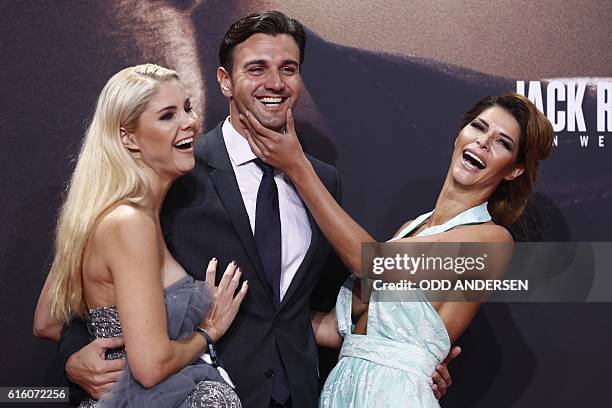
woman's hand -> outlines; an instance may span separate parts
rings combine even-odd
[[[244,127],[245,133],[250,146],[253,152],[266,163],[284,172],[290,177],[299,172],[301,167],[309,163],[305,155],[299,142],[295,128],[294,121],[291,109],[288,109],[286,115],[286,132],[283,134],[267,128],[262,125],[253,114],[247,111],[245,115],[240,114],[240,119]]]
[[[248,282],[244,281],[238,293],[234,297],[234,294],[239,284],[241,272],[234,260],[228,265],[220,282],[219,286],[215,287],[215,280],[217,261],[214,257],[208,264],[206,275],[206,285],[212,289],[214,297],[214,303],[206,319],[201,325],[209,334],[214,342],[217,342],[220,337],[225,333],[233,321],[244,298],[248,289]]]

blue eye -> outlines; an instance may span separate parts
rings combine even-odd
[[[174,117],[174,113],[173,112],[169,112],[165,114],[159,119],[162,120],[170,120]]]

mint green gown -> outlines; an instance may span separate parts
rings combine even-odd
[[[436,367],[448,354],[450,347],[450,340],[443,322],[422,291],[406,291],[402,298],[409,296],[414,297],[401,302],[378,301],[381,292],[373,291],[369,302],[367,335],[352,334],[353,327],[351,318],[353,277],[349,277],[341,289],[336,302],[337,329],[344,339],[338,363],[327,379],[319,399],[319,407],[356,408],[440,407],[431,389],[432,381],[431,377]],[[486,202],[479,206],[468,209],[442,225],[430,227],[417,235],[422,236],[438,234],[460,225],[482,223],[491,220]],[[418,217],[391,240],[403,238],[423,223],[433,213]]]

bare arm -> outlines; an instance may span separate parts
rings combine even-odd
[[[298,141],[291,112],[287,111],[287,128],[284,135],[265,128],[248,111],[246,117],[241,117],[247,139],[254,153],[267,163],[285,172],[291,179],[317,223],[345,265],[358,277],[361,273],[361,243],[376,241],[344,211],[327,191],[304,154]],[[498,242],[501,234],[501,243],[511,238],[503,228],[493,225],[479,225],[455,229],[443,233],[425,237],[411,237],[401,241],[428,243],[433,242]],[[456,307],[449,303],[440,309],[440,314],[444,321],[452,341],[458,338],[469,324],[479,307],[480,303],[466,303]],[[459,347],[454,347],[445,361],[436,367],[436,371],[432,376],[434,383],[432,389],[438,399],[442,396],[452,381],[448,372],[447,363],[461,352]]]
[[[204,338],[196,333],[184,339],[173,341],[169,339],[167,331],[167,322],[161,274],[162,262],[161,240],[155,220],[136,210],[130,208],[117,214],[109,214],[108,222],[100,225],[104,255],[112,275],[117,306],[126,347],[129,354],[129,366],[135,378],[145,387],[152,387],[189,364],[203,352],[206,345]],[[234,264],[224,275],[219,288],[223,290],[223,295],[229,293],[233,294],[238,285],[240,273],[235,273],[237,268]],[[209,326],[216,340],[227,328],[218,327],[212,322]],[[235,311],[231,317],[231,322],[246,291],[246,285],[242,289],[236,297]]]
[[[99,236],[103,238],[104,257],[111,272],[115,291],[115,298],[126,347],[130,357],[130,369],[135,378],[145,387],[151,387],[188,364],[204,351],[205,345],[204,339],[195,333],[186,339],[172,343],[168,336],[166,314],[164,308],[161,270],[162,266],[162,258],[155,220],[133,209],[129,208],[119,214],[115,213],[109,214],[99,227]]]
[[[280,134],[261,125],[249,111],[246,117],[240,115],[247,139],[253,152],[269,164],[284,171],[290,178],[322,231],[344,264],[357,276],[361,276],[361,244],[365,242],[376,242],[373,237],[345,212],[326,189],[303,152],[298,140],[291,111],[287,110],[287,129],[285,134]],[[494,235],[504,228],[493,225],[477,225],[452,230],[431,236],[407,238],[398,242],[407,241],[417,243],[450,242],[497,242]],[[419,247],[418,253],[426,252],[428,247]]]
[[[107,349],[120,347],[124,345],[122,338],[99,338],[90,343],[90,338],[83,322],[81,320],[69,322],[62,334],[62,322],[51,317],[48,299],[49,276],[47,278],[39,298],[35,313],[33,332],[36,337],[44,338],[59,342],[57,362],[54,366],[59,375],[65,375],[73,383],[77,384],[91,397],[98,399],[116,383],[120,376],[126,360],[105,360],[105,353]]]
[[[343,340],[337,329],[336,320],[335,308],[331,311],[326,313],[317,311],[312,312],[311,320],[317,344],[317,345],[330,348],[339,348],[342,344]]]
[[[469,325],[480,307],[482,303],[478,302],[445,302],[437,311],[445,326],[452,345],[457,340]]]
[[[366,231],[342,209],[325,187],[304,154],[298,142],[290,109],[287,114],[287,131],[284,136],[262,126],[252,114],[248,113],[246,118],[242,118],[247,130],[247,138],[253,151],[265,161],[273,166],[282,170],[290,177],[318,225],[342,261],[352,273],[359,276],[361,272],[361,243],[375,241],[370,234]],[[278,143],[281,138],[284,143]]]
[[[482,224],[476,226],[468,227],[454,231],[450,231],[446,234],[454,232],[454,236],[467,242],[472,241],[481,242],[487,244],[479,244],[474,248],[485,246],[488,257],[485,268],[481,275],[473,275],[482,279],[500,279],[506,271],[512,257],[513,247],[513,239],[509,232],[504,228],[494,224]],[[486,297],[487,293],[466,297],[473,301],[449,301],[443,302],[437,307],[437,311],[445,326],[452,344],[456,341],[469,325]]]
[[[35,312],[33,328],[33,332],[34,336],[51,340],[56,342],[60,340],[60,335],[63,324],[61,320],[52,318],[48,301],[48,295],[50,279],[48,275],[39,297]]]

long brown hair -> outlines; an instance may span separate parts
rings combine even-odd
[[[517,220],[523,212],[527,204],[529,196],[533,189],[538,176],[539,161],[547,158],[551,151],[554,133],[551,124],[545,115],[541,113],[533,103],[523,96],[513,92],[498,96],[489,96],[482,99],[464,114],[461,127],[465,127],[486,109],[496,106],[503,108],[513,116],[520,126],[521,132],[519,140],[519,148],[517,158],[517,164],[522,164],[525,168],[523,174],[511,181],[502,181],[489,199],[488,208],[494,221],[499,225],[508,226]]]

